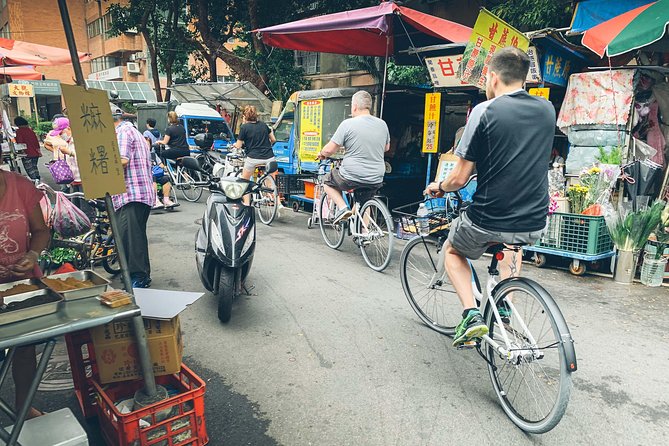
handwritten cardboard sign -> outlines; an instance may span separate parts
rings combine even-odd
[[[117,139],[110,108],[107,94],[104,90],[88,89],[78,86],[62,85],[62,90],[68,112],[83,189],[86,198],[93,199],[103,197],[107,192],[113,195],[126,192],[126,188]]]

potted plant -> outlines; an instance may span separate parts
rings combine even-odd
[[[668,260],[664,253],[669,243],[669,204],[667,204],[662,212],[660,221],[654,232],[650,237],[650,241],[646,245],[645,253],[640,276],[641,282],[645,285],[653,287],[657,287],[662,284]],[[653,246],[654,250],[649,249]]]
[[[608,152],[601,146],[598,147],[599,152],[596,158],[602,168],[605,168],[619,171],[622,161],[622,147],[618,146],[614,147]]]
[[[636,270],[636,257],[639,251],[646,243],[650,235],[657,227],[661,220],[662,214],[665,208],[665,202],[657,201],[651,206],[645,209],[634,212],[621,206],[617,212],[612,212],[606,215],[606,221],[612,241],[617,249],[614,278],[615,282],[628,284],[633,281]]]

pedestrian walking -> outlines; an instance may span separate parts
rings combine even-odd
[[[120,239],[126,254],[128,267],[132,282],[133,288],[147,288],[151,284],[147,232],[147,223],[152,207],[156,200],[156,193],[153,186],[153,179],[150,150],[143,136],[127,118],[128,116],[117,106],[111,105],[117,137],[126,186],[126,192],[112,197],[114,208],[119,221]]]
[[[42,154],[40,148],[40,144],[37,136],[25,118],[19,116],[14,119],[14,124],[18,127],[15,138],[15,143],[26,145],[26,149],[25,156],[22,160],[23,165],[29,178],[39,181],[41,179],[38,168],[38,161]]]

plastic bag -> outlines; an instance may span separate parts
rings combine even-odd
[[[45,193],[40,200],[40,206],[45,223],[47,227],[51,228],[52,224],[52,206],[48,197]]]
[[[68,238],[80,235],[91,229],[91,223],[86,214],[69,201],[62,192],[56,192],[56,202],[53,215],[53,229],[63,237]]]

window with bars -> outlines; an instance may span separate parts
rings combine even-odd
[[[299,51],[295,51],[295,67],[301,67],[307,75],[320,73],[320,53],[315,52]]]

